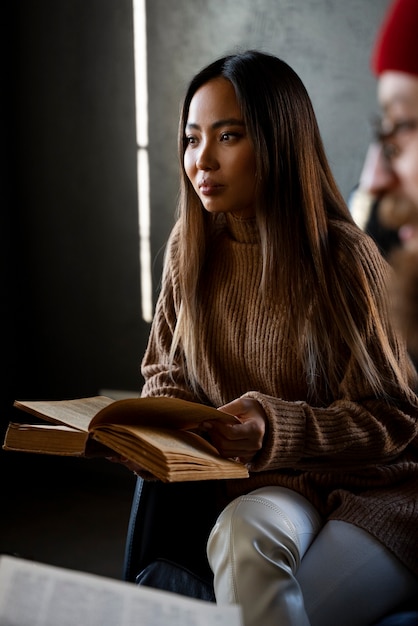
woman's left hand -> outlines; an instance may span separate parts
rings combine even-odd
[[[200,427],[208,432],[211,442],[224,458],[234,458],[245,464],[250,463],[263,446],[264,437],[266,432],[267,418],[263,408],[258,401],[250,398],[239,398],[219,408],[218,410],[237,417],[239,422],[230,423],[214,420],[204,422]]]

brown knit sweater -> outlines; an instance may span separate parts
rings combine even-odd
[[[312,502],[326,519],[338,519],[358,525],[379,539],[409,568],[418,576],[418,400],[412,392],[405,397],[393,381],[389,381],[392,402],[375,397],[355,365],[349,362],[341,384],[340,395],[326,402],[308,402],[307,382],[301,365],[289,340],[289,331],[285,304],[267,309],[260,295],[261,257],[259,238],[254,220],[237,220],[228,215],[222,235],[216,240],[211,258],[211,275],[205,289],[199,359],[199,383],[204,395],[203,402],[217,407],[243,395],[258,400],[265,410],[268,420],[268,432],[264,448],[251,466],[250,479],[226,481],[229,498],[265,485],[281,485],[300,492]],[[142,370],[145,381],[142,396],[171,396],[200,402],[187,384],[180,366],[171,378],[167,370],[168,355],[179,304],[178,271],[174,257],[164,277]],[[358,237],[356,252],[364,260],[373,290],[382,290],[386,266],[372,243],[354,231],[348,235]],[[404,346],[398,345],[400,367],[406,371],[408,358]],[[371,332],[370,345],[377,367],[380,353]]]

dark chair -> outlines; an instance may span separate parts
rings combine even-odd
[[[209,534],[219,512],[216,506],[217,498],[217,483],[213,481],[174,483],[148,482],[138,478],[132,504],[125,551],[124,570],[124,580],[177,592],[183,595],[214,601],[214,596],[212,582],[213,576],[206,558],[205,547]]]
[[[131,509],[125,553],[123,576],[125,580],[147,586],[175,592],[184,595],[210,601],[215,601],[212,584],[213,576],[206,558],[205,546],[210,532],[219,512],[216,481],[177,483],[148,482],[138,478]],[[416,601],[378,622],[374,626],[418,626],[418,606]]]

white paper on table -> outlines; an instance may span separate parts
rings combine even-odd
[[[169,592],[139,586],[135,584],[31,561],[2,554],[0,558],[0,622],[1,626],[112,626],[243,626],[240,606],[219,606],[213,603],[189,598]]]

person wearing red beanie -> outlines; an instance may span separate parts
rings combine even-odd
[[[379,212],[381,221],[387,226],[399,230],[399,236],[404,245],[411,245],[418,236],[418,0],[394,0],[387,11],[377,35],[371,56],[371,69],[377,79],[377,93],[381,114],[375,129],[376,140],[368,152],[360,179],[360,188],[379,199]]]
[[[371,54],[370,62],[371,70],[377,80],[377,98],[380,110],[380,115],[375,127],[375,140],[369,147],[360,178],[359,187],[352,199],[351,207],[354,218],[359,217],[358,223],[375,238],[394,269],[392,290],[389,294],[393,315],[405,337],[409,352],[415,363],[418,364],[418,0],[393,0],[389,6],[378,31]],[[415,593],[415,600],[406,612],[400,612],[379,622],[379,626],[418,625],[418,605]],[[370,216],[368,222],[361,213],[365,207]]]
[[[381,114],[375,129],[375,141],[369,148],[362,171],[357,198],[365,197],[373,199],[377,208],[377,219],[383,228],[397,233],[399,243],[390,253],[388,258],[395,270],[394,293],[394,312],[406,337],[410,353],[418,364],[418,0],[394,0],[389,7],[378,32],[371,56],[371,69],[377,80],[377,96]]]

